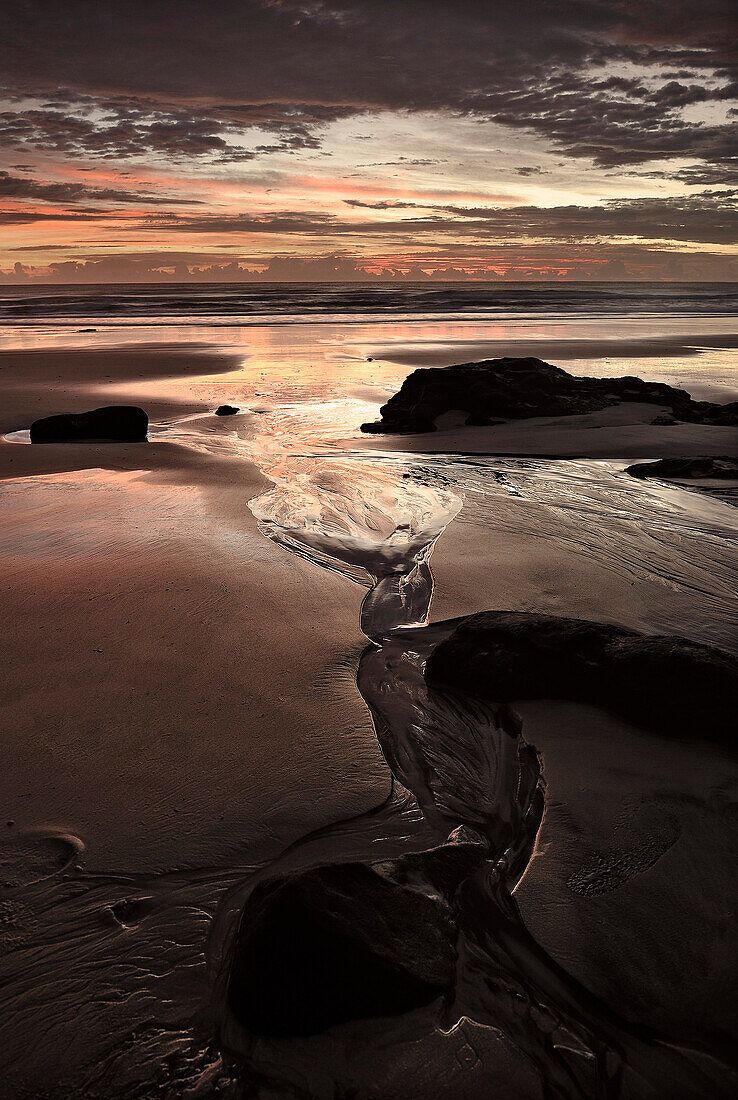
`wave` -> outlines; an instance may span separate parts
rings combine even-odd
[[[11,286],[0,289],[0,324],[104,322],[110,324],[130,322],[225,325],[306,320],[336,316],[366,320],[374,316],[423,315],[502,319],[532,314],[562,315],[719,316],[738,312],[738,283],[615,284],[611,283],[402,283],[373,283],[148,284],[61,286]]]

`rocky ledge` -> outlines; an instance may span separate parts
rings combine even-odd
[[[414,371],[405,379],[400,390],[380,409],[381,421],[361,425],[361,431],[369,433],[420,433],[436,431],[436,417],[453,410],[466,413],[466,424],[472,426],[488,425],[500,420],[581,414],[599,411],[622,402],[641,402],[668,409],[676,421],[717,425],[738,425],[738,402],[722,404],[693,400],[688,392],[662,383],[647,382],[635,377],[607,378],[574,377],[562,369],[536,358],[502,358],[439,368],[425,368]]]
[[[707,738],[734,744],[735,715],[738,710],[738,660],[722,651],[677,637],[644,635],[608,624],[536,614],[490,611],[467,618],[431,654],[424,673],[429,686],[498,703],[537,699],[562,699],[600,706],[636,725],[669,736]]]
[[[147,440],[148,417],[145,411],[136,406],[108,406],[85,412],[55,415],[36,420],[31,426],[30,433],[31,443],[75,442],[82,441],[125,442],[138,442]]]

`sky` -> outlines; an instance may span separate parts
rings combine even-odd
[[[5,0],[0,9],[0,283],[71,283],[176,281],[509,279],[738,280],[738,22],[735,3],[720,0],[212,0]]]

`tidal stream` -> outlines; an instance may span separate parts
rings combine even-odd
[[[361,629],[370,640],[359,662],[356,684],[371,713],[379,745],[392,776],[392,797],[374,812],[324,829],[300,842],[232,894],[221,908],[211,943],[218,943],[217,1017],[224,1046],[247,1095],[318,1097],[462,1096],[497,1095],[623,1100],[627,1097],[711,1097],[730,1094],[732,1073],[708,1055],[671,1044],[618,1016],[549,957],[527,931],[514,895],[534,852],[546,804],[543,763],[515,710],[433,690],[424,678],[425,663],[437,644],[451,634],[461,620],[427,625],[434,588],[431,557],[438,539],[462,509],[463,460],[453,487],[430,462],[421,481],[399,462],[295,456],[261,466],[276,487],[249,503],[265,536],[320,566],[372,581],[361,607]],[[309,981],[330,982],[333,946],[312,947],[303,927],[343,888],[357,890],[356,868],[371,869],[398,890],[398,907],[408,904],[400,889],[409,881],[414,897],[437,901],[450,916],[454,974],[442,994],[400,1009],[390,995],[351,992],[349,1009],[320,1005],[322,992]],[[287,972],[278,958],[287,945],[249,929],[259,909],[295,886],[303,900],[288,910],[283,937],[307,936],[302,951],[319,953],[304,975],[301,955]],[[574,464],[571,473],[549,475],[547,488],[556,510],[597,508],[598,486],[583,464]],[[361,949],[403,954],[402,936],[388,949],[380,916],[373,927],[373,896],[358,894]],[[493,482],[518,498],[530,463],[510,464]],[[363,978],[351,955],[342,958],[340,982],[359,985]],[[484,492],[489,463],[467,470],[473,492]],[[334,874],[327,901],[311,877],[328,867]],[[326,1033],[311,1022],[310,988],[317,1022],[323,1013],[333,1029]],[[235,978],[238,952],[247,956],[245,977]],[[286,985],[280,994],[264,994],[258,983]],[[653,539],[651,569],[659,557],[658,540]],[[617,549],[603,540],[602,554],[617,554]],[[278,921],[272,908],[266,921]]]

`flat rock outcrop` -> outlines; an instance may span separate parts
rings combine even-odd
[[[137,406],[121,406],[104,407],[81,413],[62,414],[38,419],[31,426],[30,433],[31,443],[74,442],[82,441],[137,442],[146,440],[148,428],[148,417],[145,411]]]
[[[676,421],[720,425],[738,425],[738,402],[721,405],[704,401],[694,401],[686,391],[661,383],[647,382],[635,377],[601,378],[575,377],[562,369],[536,358],[502,358],[439,368],[425,368],[414,371],[404,381],[401,388],[380,410],[382,420],[360,426],[367,433],[420,433],[436,431],[435,419],[446,412],[459,411],[467,414],[466,425],[488,425],[499,420],[571,415],[595,412],[622,402],[648,403],[670,410]]]
[[[738,711],[738,660],[725,652],[677,637],[645,635],[607,624],[537,614],[491,611],[469,617],[433,651],[426,665],[425,678],[430,686],[498,703],[537,699],[562,699],[602,706],[633,724],[668,735],[734,742],[735,716]]]

